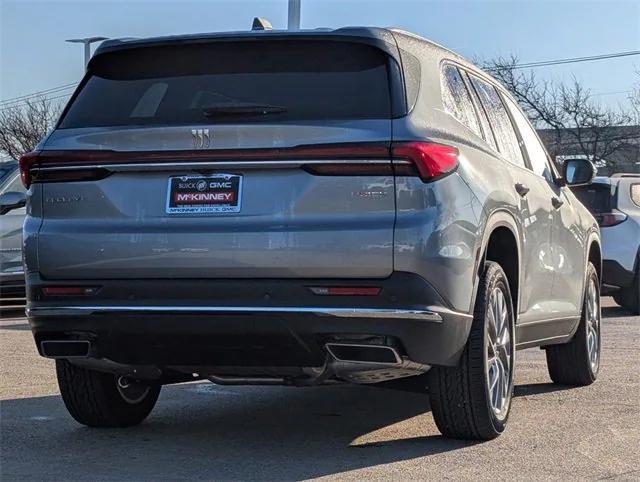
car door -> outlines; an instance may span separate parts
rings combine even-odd
[[[497,148],[506,160],[505,166],[510,173],[516,205],[511,206],[513,215],[517,218],[521,227],[521,257],[518,323],[534,322],[545,318],[553,279],[553,272],[550,265],[551,213],[550,191],[546,183],[529,169],[508,112],[496,88],[489,83],[471,74],[471,82],[479,98],[496,140]]]
[[[551,208],[549,215],[551,230],[550,254],[545,264],[552,273],[551,292],[545,306],[548,318],[557,318],[572,317],[579,313],[582,301],[586,247],[586,236],[575,207],[578,201],[567,187],[560,187],[554,180],[554,172],[547,152],[534,129],[521,111],[511,99],[505,98],[526,150],[530,166],[539,183],[543,185],[543,202]]]
[[[0,281],[3,277],[14,276],[22,271],[22,227],[26,213],[26,207],[21,207],[10,211],[0,216]],[[25,192],[18,174],[17,173],[10,182],[5,187],[0,194],[7,192]]]

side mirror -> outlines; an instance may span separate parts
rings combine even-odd
[[[12,192],[6,192],[0,195],[0,215],[3,215],[15,209],[23,207],[26,205],[26,194],[23,192]]]
[[[597,173],[597,169],[591,161],[584,159],[567,159],[563,165],[563,178],[568,186],[577,186],[590,184]]]

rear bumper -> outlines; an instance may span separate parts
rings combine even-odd
[[[617,261],[604,259],[603,262],[603,284],[614,287],[625,288],[632,285],[636,273],[625,268]]]
[[[325,343],[336,340],[364,340],[368,343],[392,345],[412,361],[430,365],[455,365],[466,342],[473,318],[469,315],[451,310],[424,279],[408,273],[397,273],[384,280],[165,280],[164,297],[158,297],[158,281],[106,281],[95,297],[47,300],[40,292],[38,284],[29,284],[27,314],[39,351],[43,340],[86,340],[91,342],[90,357],[130,365],[213,367],[316,367],[324,365],[327,355]],[[379,296],[319,296],[311,294],[308,286],[327,285],[382,286]],[[128,296],[111,296],[117,292],[124,295],[128,291]],[[145,299],[144,293],[155,294]],[[255,294],[261,294],[258,304]]]

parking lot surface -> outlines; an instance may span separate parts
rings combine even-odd
[[[307,479],[311,478],[352,479],[589,479],[640,480],[640,317],[631,317],[607,299],[604,305],[602,366],[598,381],[590,387],[570,388],[550,384],[543,351],[536,349],[517,352],[515,398],[507,433],[492,442],[478,443],[442,439],[430,414],[428,397],[423,393],[359,386],[341,386],[306,388],[264,387],[220,387],[207,382],[164,387],[155,410],[142,426],[126,429],[90,429],[76,424],[67,413],[57,390],[53,362],[38,357],[25,319],[17,311],[5,312],[0,321],[0,354],[1,364],[0,421],[1,439],[0,480],[112,480]]]

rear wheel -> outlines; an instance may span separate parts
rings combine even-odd
[[[82,424],[93,427],[125,427],[139,424],[146,418],[155,405],[160,391],[161,386],[144,384],[111,374],[96,371],[73,365],[66,360],[56,360],[56,369],[59,386],[63,400],[69,412],[75,420]]]
[[[487,440],[495,438],[504,431],[509,414],[513,389],[513,373],[515,348],[514,327],[514,312],[507,277],[498,263],[487,261],[478,288],[471,332],[458,365],[454,367],[434,367],[429,372],[429,391],[432,410],[436,424],[443,435],[454,438]]]
[[[585,285],[584,305],[579,326],[575,334],[569,343],[558,345],[546,346],[546,355],[549,373],[553,382],[559,384],[582,386],[592,384],[597,377],[600,364],[601,338],[601,317],[599,279],[594,265],[589,263],[587,271],[587,281]]]

